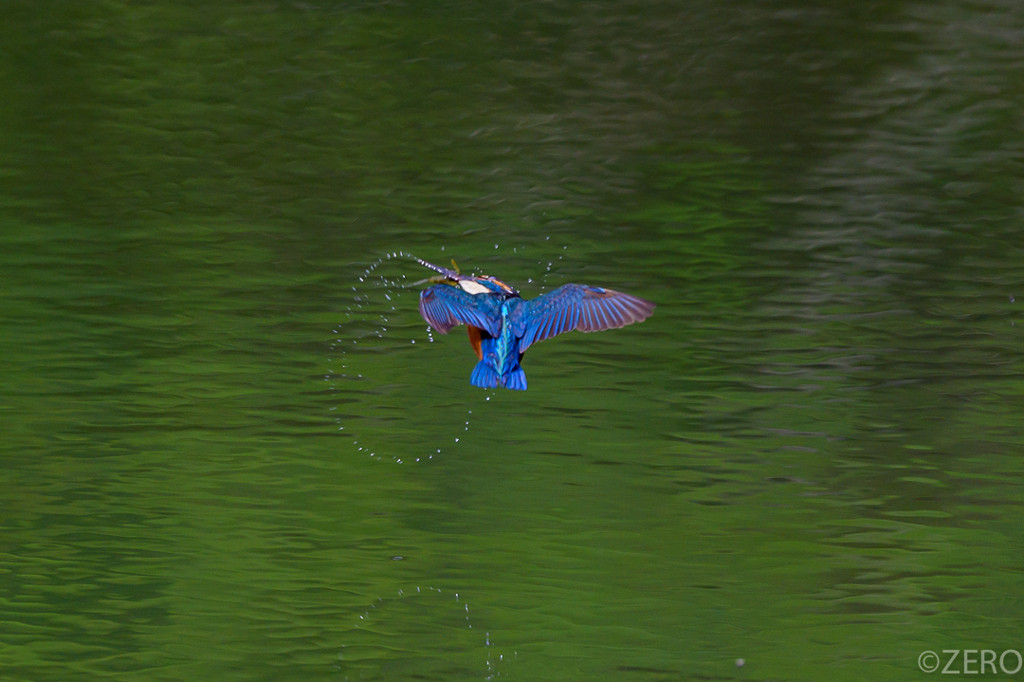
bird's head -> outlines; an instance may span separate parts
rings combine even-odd
[[[453,270],[434,265],[420,259],[416,259],[423,265],[436,271],[440,274],[416,283],[417,284],[428,282],[435,284],[442,284],[457,287],[472,295],[487,294],[497,294],[507,297],[519,296],[519,292],[507,284],[491,276],[484,275],[476,276],[463,276],[453,258],[452,262]]]

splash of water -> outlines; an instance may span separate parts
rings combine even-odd
[[[419,287],[425,280],[412,281],[407,274],[388,271],[389,262],[412,261],[424,265],[425,261],[410,253],[401,251],[387,253],[368,265],[357,278],[358,284],[350,286],[353,294],[343,313],[344,318],[332,328],[334,336],[329,348],[340,356],[338,364],[331,358],[328,361],[333,366],[324,375],[330,391],[339,391],[339,396],[345,393],[342,383],[351,381],[371,382],[375,380],[365,363],[360,362],[359,350],[377,348],[383,343],[385,350],[397,349],[404,342],[389,325],[396,315],[399,319],[418,307],[417,303],[407,302],[411,291],[418,298]],[[396,464],[425,463],[442,454],[442,447],[425,448],[423,452],[404,456],[386,452],[386,448],[372,446],[373,434],[359,434],[353,431],[357,426],[341,416],[333,416],[338,432],[351,439],[351,445],[356,452],[383,462]],[[542,291],[548,288],[545,284],[555,261],[546,261],[546,269],[543,269],[539,282]],[[465,438],[451,434],[441,439],[458,448]],[[471,429],[472,409],[467,409],[461,436]],[[427,344],[435,341],[433,330],[428,324],[423,328]],[[496,390],[484,397],[487,403],[496,395]],[[513,253],[527,250],[525,246],[513,247]],[[416,345],[418,338],[407,339],[409,345]],[[545,261],[537,261],[539,268],[545,268]],[[330,412],[337,412],[337,405],[327,408]],[[533,277],[526,281],[534,283]]]
[[[489,680],[500,676],[509,665],[518,659],[518,650],[501,650],[489,629],[474,627],[474,620],[468,600],[458,591],[430,585],[417,585],[398,589],[390,596],[378,598],[355,614],[351,630],[376,634],[386,623],[390,638],[395,636],[394,628],[409,624],[418,625],[409,636],[431,636],[430,628],[423,628],[423,624],[432,624],[437,631],[439,640],[447,643],[449,656],[453,651],[474,656],[482,646],[485,653],[485,679]],[[375,648],[392,650],[394,644],[381,641],[377,643],[372,635],[368,642],[343,644],[338,654],[339,669],[350,660],[364,662],[375,659],[369,653]],[[418,643],[412,650],[431,650],[429,643]],[[358,641],[364,637],[353,637],[353,641]],[[457,634],[460,629],[464,634]]]

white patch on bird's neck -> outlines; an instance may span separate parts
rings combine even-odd
[[[459,280],[458,285],[465,291],[473,295],[490,293],[490,290],[486,287],[472,280]]]

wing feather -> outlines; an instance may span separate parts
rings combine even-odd
[[[524,351],[532,344],[572,330],[591,332],[621,327],[644,320],[652,314],[656,304],[640,298],[608,289],[583,285],[567,284],[525,303],[525,328],[520,344],[520,352]]]
[[[608,302],[617,320],[621,322],[624,325],[630,317],[630,313],[622,301],[614,299],[609,299]]]
[[[486,330],[492,336],[498,336],[500,332],[501,316],[500,305],[495,296],[487,294],[472,295],[458,288],[443,284],[437,284],[421,292],[419,306],[421,314],[426,321],[440,333],[446,333],[453,327],[460,323]]]

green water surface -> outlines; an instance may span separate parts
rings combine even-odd
[[[0,13],[0,680],[99,680],[922,680],[918,654],[947,649],[1024,650],[1024,357],[1024,87],[1024,10],[1008,0],[982,2],[464,2],[6,2]],[[475,358],[461,329],[442,337],[419,317],[415,281],[430,275],[407,255],[501,277],[530,297],[571,281],[642,295],[659,306],[646,323],[599,334],[568,334],[532,347],[524,359],[529,391],[481,390],[468,385]]]

